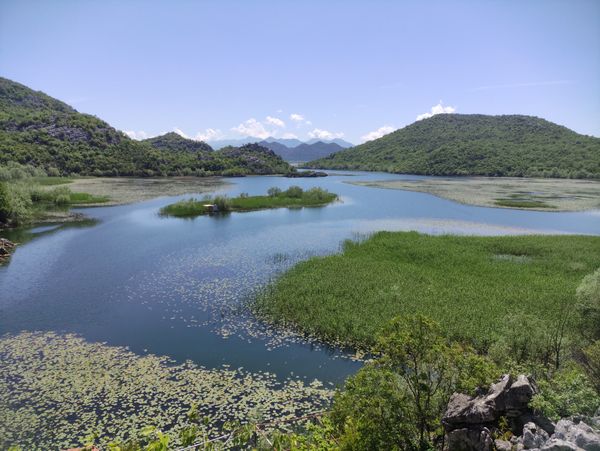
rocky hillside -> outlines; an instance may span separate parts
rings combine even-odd
[[[441,114],[414,123],[380,138],[311,162],[306,166],[316,168],[353,169],[432,175],[534,176],[539,177],[600,178],[600,138],[582,135],[566,128],[537,117],[517,115],[492,116],[482,115]]]
[[[143,142],[150,144],[154,148],[162,150],[192,152],[211,152],[213,149],[209,145],[202,141],[198,141],[185,138],[174,132],[169,132],[169,133],[144,140]]]
[[[111,176],[123,175],[148,176],[173,175],[231,175],[288,173],[293,169],[280,158],[267,149],[241,148],[235,152],[212,152],[206,144],[174,137],[168,134],[152,142],[142,142],[134,141],[105,122],[93,116],[80,113],[68,105],[41,92],[35,91],[23,85],[0,77],[0,165],[13,161],[23,164],[29,164],[46,169],[55,168],[62,174],[100,175]],[[170,145],[176,141],[177,146]]]

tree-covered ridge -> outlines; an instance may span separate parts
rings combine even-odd
[[[195,152],[209,152],[213,150],[207,143],[185,138],[174,132],[169,132],[169,133],[144,140],[143,142],[150,144],[153,148],[164,150]]]
[[[288,173],[293,169],[269,149],[244,146],[235,152],[210,152],[207,145],[186,139],[185,149],[201,145],[207,147],[206,152],[191,152],[180,147],[176,149],[154,146],[149,143],[134,141],[105,122],[93,116],[80,113],[66,104],[11,80],[0,78],[0,165],[15,162],[67,174],[118,176],[207,175],[234,175]],[[167,134],[167,140],[172,142],[172,137]]]
[[[306,166],[316,168],[355,169],[430,175],[466,175],[580,178],[600,178],[600,138],[581,135],[567,128],[536,117],[520,115],[489,116],[484,115],[441,114],[414,123],[380,138],[311,162]]]

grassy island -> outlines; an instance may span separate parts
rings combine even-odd
[[[191,198],[168,205],[160,210],[160,215],[180,217],[193,217],[216,212],[245,211],[250,211],[266,209],[283,208],[317,207],[326,205],[338,199],[337,195],[316,187],[305,191],[297,186],[293,186],[284,191],[275,187],[269,189],[267,195],[255,196],[250,196],[244,193],[237,197],[231,198],[224,196],[206,197],[202,199]]]
[[[330,340],[361,347],[369,347],[381,329],[395,316],[420,313],[438,321],[449,337],[472,345],[483,352],[515,337],[515,330],[527,331],[531,339],[550,330],[556,330],[557,324],[565,314],[572,310],[577,287],[585,276],[600,267],[600,237],[580,236],[505,236],[499,237],[433,236],[410,232],[379,232],[363,243],[346,242],[342,254],[315,258],[299,264],[276,280],[257,301],[258,311],[272,320]]]

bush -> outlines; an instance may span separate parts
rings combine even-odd
[[[303,194],[303,190],[301,187],[297,186],[290,186],[284,193],[285,196],[291,198],[301,198]]]
[[[588,338],[595,339],[600,339],[600,268],[594,272],[584,277],[576,292],[577,302],[577,308],[582,324],[581,330]]]
[[[10,216],[11,211],[11,207],[9,193],[6,183],[0,181],[0,224],[4,223],[4,224],[8,223]]]
[[[306,197],[307,197],[312,200],[320,201],[324,201],[327,200],[330,194],[327,190],[318,187],[314,187],[305,192]]]
[[[282,191],[280,188],[276,187],[272,187],[268,189],[267,194],[271,197],[276,197],[280,195],[281,195]]]
[[[47,171],[47,175],[50,177],[57,177],[61,176],[60,170],[55,167],[49,167]]]
[[[586,375],[577,367],[573,366],[555,373],[552,378],[538,381],[540,393],[534,396],[531,406],[542,414],[555,421],[561,418],[576,415],[594,415],[596,410],[600,404],[600,398]]]
[[[231,203],[229,198],[226,196],[216,196],[212,199],[212,203],[216,205],[219,211],[223,212],[228,211],[229,211],[231,207]]]
[[[600,340],[597,340],[583,350],[583,359],[582,363],[585,370],[591,383],[594,385],[596,391],[600,396]]]
[[[430,449],[444,437],[441,418],[453,391],[474,392],[477,387],[489,385],[497,374],[496,369],[491,362],[457,345],[449,344],[441,332],[438,324],[421,315],[397,317],[384,330],[378,338],[376,350],[380,356],[373,364],[368,364],[347,382],[345,391],[336,396],[332,410],[332,420],[343,442],[358,444],[349,448],[356,449]]]

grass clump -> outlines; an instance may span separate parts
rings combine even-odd
[[[411,232],[379,232],[363,243],[345,242],[343,254],[311,259],[296,266],[276,280],[256,301],[256,311],[269,319],[330,340],[359,347],[373,346],[374,338],[390,319],[399,315],[424,314],[437,321],[450,339],[474,346],[478,351],[499,354],[508,352],[526,359],[532,357],[529,353],[546,360],[551,358],[551,346],[560,321],[573,308],[576,289],[584,276],[600,266],[600,238],[584,236],[514,236],[492,237],[432,236]],[[525,341],[534,339],[540,342],[520,353],[520,345]],[[516,257],[498,259],[498,255]]]
[[[209,205],[215,205],[218,212],[240,211],[248,211],[278,208],[294,208],[323,206],[336,200],[338,196],[321,188],[312,188],[306,191],[297,186],[293,186],[284,191],[276,187],[268,189],[268,195],[253,196],[243,193],[239,196],[234,198],[229,198],[225,196],[207,197],[200,199],[191,198],[168,205],[160,210],[160,215],[180,217],[193,217],[214,212],[214,210],[206,207]]]

